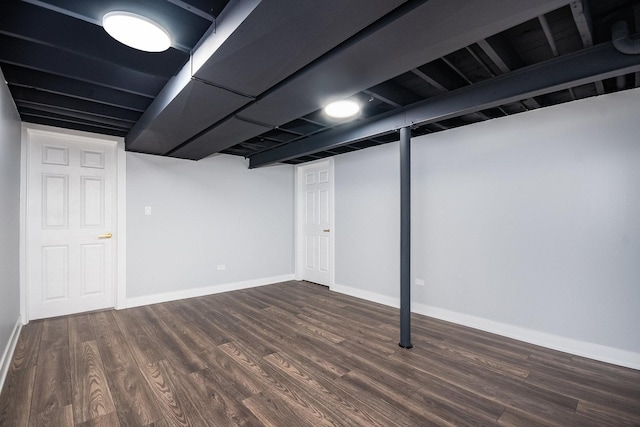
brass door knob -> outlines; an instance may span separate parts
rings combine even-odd
[[[330,232],[330,229],[324,229],[323,232]]]
[[[97,237],[100,239],[110,239],[112,237],[112,233],[111,232],[107,232],[109,233],[102,234]]]

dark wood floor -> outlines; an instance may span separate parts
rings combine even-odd
[[[31,322],[23,329],[0,400],[0,426],[210,426],[253,425],[285,426],[348,425],[373,426],[478,425],[556,425],[567,426],[640,425],[640,371],[605,364],[417,315],[412,317],[414,349],[398,348],[398,310],[331,292],[323,287],[302,282],[289,282],[258,288],[119,311],[107,311]]]

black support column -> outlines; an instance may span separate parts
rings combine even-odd
[[[400,178],[401,214],[400,275],[400,339],[399,346],[406,348],[412,348],[411,337],[410,317],[411,313],[410,304],[410,272],[411,230],[410,226],[411,214],[411,171],[410,167],[411,161],[411,131],[410,127],[404,127],[400,129]]]

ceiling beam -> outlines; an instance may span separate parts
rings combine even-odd
[[[571,3],[571,9],[574,21],[583,42],[583,47],[589,47],[593,46],[592,23],[591,17],[588,6],[588,2],[584,0],[579,0]]]
[[[491,68],[488,63],[484,60],[476,53],[472,47],[473,46],[466,46],[465,49],[469,55],[471,55],[474,59],[491,77],[495,77],[497,74]]]
[[[21,117],[34,117],[62,122],[69,124],[75,124],[89,126],[96,128],[104,129],[126,133],[130,128],[119,126],[112,126],[107,124],[79,119],[74,117],[43,112],[43,111],[26,108],[22,108],[20,112]]]
[[[492,77],[496,77],[497,75],[485,61],[475,52],[471,46],[467,46],[465,49],[486,72]],[[491,119],[485,113],[481,112],[474,113],[478,115],[484,120]],[[535,109],[540,107],[535,99],[526,100],[529,102],[529,105],[536,105]],[[523,105],[528,109],[532,109],[526,104],[525,104],[523,100]]]
[[[585,0],[578,0],[571,3],[570,7],[572,12],[573,18],[585,48],[593,46],[593,30],[592,19],[589,8],[588,2]],[[598,95],[601,95],[605,93],[603,81],[594,82]]]
[[[107,62],[83,56],[62,50],[19,39],[8,40],[8,36],[0,35],[0,61],[15,65],[76,79],[112,88],[139,95],[154,97],[163,87],[169,79],[163,77],[145,73]]]
[[[98,124],[113,128],[117,128],[128,131],[134,124],[134,122],[120,119],[114,119],[93,114],[50,106],[40,104],[27,101],[15,101],[21,115],[26,112],[30,112],[33,115],[40,115],[44,117],[55,118],[63,118],[69,120],[73,120],[87,124]]]
[[[152,98],[128,93],[113,89],[39,71],[10,65],[5,63],[0,63],[5,78],[10,85],[36,89],[48,92],[72,97],[127,109],[140,112],[144,112],[151,102]]]
[[[16,103],[23,101],[32,103],[34,105],[39,105],[60,108],[60,109],[86,113],[98,116],[134,123],[138,120],[141,114],[134,111],[115,107],[103,104],[73,98],[61,95],[44,92],[33,89],[14,86],[10,86],[10,90]]]
[[[532,97],[634,72],[640,71],[640,55],[625,55],[617,51],[611,43],[604,43],[593,47],[524,68],[414,104],[405,108],[360,122],[342,126],[310,138],[304,139],[263,152],[250,157],[250,169],[309,155],[410,125],[435,122]]]
[[[502,55],[498,53],[496,48],[490,43],[489,39],[484,39],[477,42],[478,45],[502,73],[506,73],[510,72],[512,67],[508,65]]]
[[[463,72],[448,59],[444,55],[443,57],[439,59],[442,61],[461,78],[468,84],[473,84],[474,82],[467,77]]]
[[[449,90],[443,85],[436,80],[431,77],[424,72],[418,69],[412,69],[411,72],[418,77],[422,79],[429,84],[439,90],[445,92]]]
[[[480,48],[498,68],[503,73],[507,73],[514,69],[521,68],[523,65],[522,61],[514,50],[508,44],[508,43],[498,36],[494,36],[478,41],[477,44]],[[531,97],[530,99],[522,100],[521,104],[528,110],[539,108],[542,107],[537,100]]]
[[[36,0],[22,0],[26,3],[41,7],[45,9],[71,17],[86,22],[99,26],[103,25],[100,20],[91,18],[82,14],[77,13],[67,9],[49,3],[44,1]]]
[[[451,91],[465,86],[470,83],[457,73],[451,73],[452,69],[448,66],[446,62],[441,60],[443,58],[439,58],[412,70],[413,73],[422,78],[436,88],[442,91]]]
[[[538,18],[539,21],[544,33],[550,48],[554,56],[559,56],[559,52],[551,29],[545,16],[541,14]]]
[[[386,81],[366,90],[364,92],[389,104],[395,107],[408,105],[423,99],[421,96],[392,80],[388,80]]]
[[[198,8],[193,6],[186,2],[179,0],[166,0],[169,2],[185,10],[211,22],[214,22],[214,17],[210,14]]]
[[[88,132],[121,137],[125,136],[127,133],[121,130],[89,125],[83,124],[82,123],[66,122],[66,128]],[[56,127],[60,127],[60,120],[43,117],[33,116],[26,114],[21,117],[24,122],[33,123]]]
[[[393,107],[401,107],[401,105],[394,101],[388,98],[387,98],[382,95],[378,93],[376,93],[370,90],[363,90],[362,92],[385,103],[392,106]]]
[[[633,11],[635,30],[636,32],[640,32],[640,1],[635,0],[632,7]],[[636,87],[640,87],[640,72],[636,72],[634,78],[635,76],[635,85]]]
[[[198,16],[190,11],[169,1],[168,2],[156,1],[152,8],[142,2],[128,2],[127,11],[148,17],[162,25],[167,30],[173,34],[172,47],[184,54],[190,54],[191,49],[198,40],[193,40],[184,34],[176,34],[176,28],[168,25],[168,21],[161,19],[157,19],[164,13],[170,13],[180,9],[185,10],[178,19],[188,19],[188,16]],[[102,15],[95,13],[101,11],[104,13],[109,11],[109,2],[82,2],[78,1],[74,2],[56,2],[37,0],[22,0],[22,2],[37,6],[43,9],[100,27],[102,27]],[[207,26],[211,25],[211,17],[208,17],[204,22]],[[157,11],[162,11],[159,17]],[[198,21],[203,17],[197,17]],[[155,11],[155,14],[149,14]]]
[[[92,24],[50,11],[24,2],[18,1],[3,5],[3,12],[0,16],[0,34],[46,46],[61,47],[66,51],[85,57],[111,62],[120,66],[147,74],[161,76],[168,79],[188,60],[189,55],[173,49],[151,55],[145,55],[142,59],[139,52],[113,40],[106,32]],[[25,25],[24,21],[18,18],[22,16],[29,16],[31,20],[37,24]]]

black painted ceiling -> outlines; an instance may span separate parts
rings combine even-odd
[[[640,1],[623,0],[545,1],[492,0],[485,2],[394,0],[328,0],[324,1],[260,0],[5,0],[0,7],[0,65],[23,121],[125,137],[127,150],[196,160],[218,152],[254,158],[278,147],[296,147],[351,126],[327,119],[319,108],[331,97],[354,97],[365,107],[357,122],[367,123],[429,100],[446,100],[449,95],[517,73],[611,42],[611,26],[622,19],[628,23],[632,34],[640,29]],[[534,96],[464,111],[458,115],[412,123],[413,135],[426,134],[534,109],[640,86],[640,73],[634,68],[559,90],[537,91]],[[162,53],[143,53],[119,44],[105,33],[100,25],[101,15],[114,9],[140,13],[161,23],[173,36],[173,47]],[[295,164],[398,140],[396,129],[389,129],[343,144],[334,144],[328,149],[288,149],[280,161]],[[215,48],[198,47],[200,40],[217,43]],[[486,13],[473,12],[480,5],[486,5]],[[508,12],[522,3],[522,13]],[[186,80],[179,74],[186,64]]]

